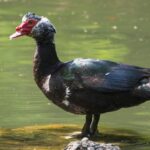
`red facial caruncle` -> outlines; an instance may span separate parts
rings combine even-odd
[[[23,22],[18,26],[16,28],[16,32],[10,36],[10,39],[12,39],[25,35],[30,35],[33,28],[38,22],[38,20],[33,19],[29,19]]]

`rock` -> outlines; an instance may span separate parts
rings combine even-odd
[[[89,139],[85,137],[85,139],[84,137],[81,141],[77,141],[71,142],[63,149],[66,150],[121,150],[119,147],[112,144],[99,143],[93,142],[95,141],[90,141]]]

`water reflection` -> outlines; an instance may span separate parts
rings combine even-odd
[[[146,67],[150,67],[149,63],[150,53],[149,54],[150,42],[149,43],[150,36],[149,32],[150,20],[150,14],[149,12],[150,0],[131,0],[133,1],[121,0],[108,1],[102,0],[83,0],[82,2],[79,0],[62,0],[49,1],[33,0],[29,1],[25,0],[0,0],[0,37],[0,89],[0,127],[11,127],[37,124],[58,123],[75,123],[79,124],[83,121],[82,117],[69,114],[52,105],[41,93],[34,83],[32,75],[32,58],[35,45],[33,40],[26,38],[19,39],[13,42],[9,41],[8,36],[13,33],[16,26],[20,21],[20,17],[29,10],[48,17],[56,26],[57,31],[56,38],[56,42],[59,56],[61,60],[66,61],[79,57],[102,59],[107,59]],[[130,109],[122,110],[104,115],[101,120],[102,126],[116,127],[117,128],[122,127],[137,131],[143,134],[149,135],[150,131],[150,121],[149,117],[150,111],[150,104],[148,101],[147,103]]]

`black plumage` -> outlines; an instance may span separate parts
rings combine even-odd
[[[82,130],[82,136],[91,136],[95,134],[100,116],[103,113],[120,109],[120,108],[134,106],[142,103],[150,99],[150,69],[127,65],[104,60],[85,59],[79,58],[65,63],[60,61],[57,55],[55,47],[54,38],[55,28],[47,18],[41,17],[31,13],[29,13],[24,16],[24,20],[23,24],[27,24],[28,26],[28,21],[35,21],[33,26],[29,28],[31,28],[30,32],[26,33],[27,34],[22,33],[23,29],[20,29],[23,25],[18,26],[16,31],[21,33],[18,34],[32,36],[35,39],[37,44],[37,48],[34,59],[34,75],[36,83],[46,96],[55,104],[65,110],[77,114],[86,114],[86,120]],[[12,38],[19,37],[15,34],[10,37]]]

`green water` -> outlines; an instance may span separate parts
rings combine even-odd
[[[27,37],[23,37],[13,41],[10,41],[8,37],[15,31],[15,27],[20,23],[22,15],[28,11],[35,12],[40,15],[47,16],[55,25],[57,30],[56,39],[57,51],[61,60],[66,61],[79,57],[87,58],[106,59],[146,67],[150,67],[150,1],[148,0],[77,0],[9,0],[0,0],[0,127],[16,127],[39,124],[62,123],[74,123],[79,124],[83,123],[83,116],[79,116],[67,113],[50,103],[43,95],[37,87],[33,79],[32,72],[32,62],[35,46],[34,40]],[[101,127],[116,128],[131,130],[147,137],[150,138],[150,102],[147,102],[139,106],[120,110],[115,112],[104,114],[101,118]],[[141,147],[135,145],[134,149],[141,150],[147,150],[145,144]]]

